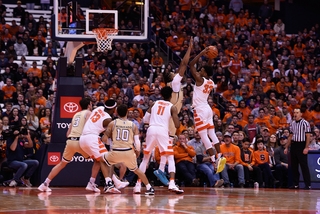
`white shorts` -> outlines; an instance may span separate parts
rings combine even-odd
[[[174,155],[172,144],[169,137],[168,130],[162,127],[158,126],[152,126],[148,128],[146,136],[146,145],[144,150],[144,154],[150,154],[154,148],[157,143],[158,146],[160,151],[160,155]]]
[[[87,153],[92,159],[97,159],[95,160],[99,161],[102,155],[108,151],[105,146],[101,141],[101,139],[98,135],[90,134],[89,135],[85,135],[81,136],[79,142],[81,149]]]
[[[195,127],[196,131],[201,131],[207,129],[214,129],[213,118],[213,114],[212,110],[209,105],[201,105],[203,106],[195,107],[193,111],[194,113]]]

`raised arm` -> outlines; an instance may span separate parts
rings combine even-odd
[[[201,57],[206,54],[209,50],[209,47],[207,47],[192,60],[189,65],[190,66],[190,70],[192,75],[195,79],[196,81],[196,85],[198,86],[202,85],[204,80],[203,79],[197,71],[196,67],[195,69],[195,64],[197,63],[200,58]]]
[[[193,49],[193,37],[191,37],[189,44],[188,50],[187,51],[179,66],[178,71],[179,75],[182,77],[183,77],[188,65],[190,57],[191,50]]]

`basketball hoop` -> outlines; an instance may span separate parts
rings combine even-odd
[[[102,52],[106,50],[112,50],[112,46],[111,45],[114,38],[118,33],[118,29],[102,28],[97,28],[99,29],[94,29],[91,31],[95,34],[97,43],[97,50],[98,52]]]

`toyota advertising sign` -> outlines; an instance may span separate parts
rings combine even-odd
[[[54,117],[53,115],[51,142],[46,145],[45,154],[42,162],[41,171],[41,183],[47,177],[53,167],[59,163],[60,163],[63,158],[63,152],[66,144],[67,138],[66,134],[71,123],[71,121],[75,113],[82,111],[79,102],[84,97],[84,90],[82,76],[82,59],[76,59],[76,63],[75,68],[76,68],[75,75],[71,76],[66,74],[67,62],[67,57],[60,57],[58,61],[57,72],[57,89],[55,93],[54,106]],[[60,172],[50,184],[53,186],[85,186],[90,175],[93,162],[92,158],[88,160],[79,154],[77,152],[68,165],[62,170]]]

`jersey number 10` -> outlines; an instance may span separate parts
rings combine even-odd
[[[120,140],[124,141],[128,141],[129,137],[129,130],[125,129],[117,129],[117,135],[116,140],[118,141],[122,141]]]

